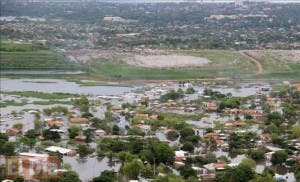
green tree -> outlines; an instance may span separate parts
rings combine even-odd
[[[186,179],[190,177],[197,177],[197,173],[196,170],[195,170],[190,166],[184,166],[179,168],[180,174],[182,176]]]
[[[244,158],[240,164],[241,165],[249,167],[253,169],[256,167],[256,163],[253,159],[247,158],[245,158],[245,160]]]
[[[75,125],[71,125],[68,129],[70,139],[71,138],[72,139],[77,136],[79,135],[80,129],[79,127]]]
[[[117,177],[116,172],[107,170],[106,170],[102,172],[101,172],[100,176],[99,176],[95,178],[93,178],[92,182],[115,182],[117,181]]]
[[[194,146],[192,142],[184,142],[182,147],[181,148],[182,150],[192,152],[194,151]]]
[[[48,129],[43,131],[43,137],[44,135],[45,139],[50,140],[52,140],[56,142],[59,142],[61,138],[58,132],[54,131],[51,131],[51,129]]]
[[[77,147],[77,151],[80,157],[82,158],[87,156],[90,152],[90,150],[88,146],[84,144],[79,144]]]
[[[257,161],[259,160],[263,160],[265,157],[266,149],[265,147],[261,147],[257,149],[250,149],[248,152],[249,157]]]
[[[253,179],[249,182],[276,182],[274,178],[274,177],[269,174],[264,175],[260,175],[256,174],[254,179]]]
[[[275,165],[282,165],[285,161],[286,163],[286,160],[288,156],[286,152],[285,151],[281,151],[281,150],[279,151],[275,151],[277,152],[273,153],[271,160],[272,164]]]
[[[295,125],[292,127],[292,131],[293,137],[298,138],[300,137],[300,125]]]
[[[62,173],[60,178],[59,181],[60,182],[81,182],[81,181],[78,175],[75,171],[68,171],[63,173]]]
[[[119,127],[117,125],[113,125],[112,130],[113,135],[119,135],[120,131]]]
[[[7,156],[14,156],[15,154],[15,143],[9,142],[7,142],[3,145],[2,150],[1,152],[0,150],[0,154]]]
[[[254,177],[255,172],[254,172],[252,168],[246,165],[239,165],[239,166],[232,168],[228,168],[224,171],[220,173],[217,174],[216,182],[244,182],[252,180]]]
[[[194,88],[192,87],[191,87],[186,90],[186,94],[194,94],[196,92]]]
[[[26,136],[24,136],[20,138],[20,142],[30,147],[31,148],[33,148],[36,142],[35,138],[30,138]]]
[[[139,175],[140,175],[140,172],[144,169],[144,165],[143,165],[142,161],[141,161],[138,159],[134,159],[130,162],[125,162],[123,168],[122,166],[122,171],[121,173],[129,179],[136,180],[137,180]]]

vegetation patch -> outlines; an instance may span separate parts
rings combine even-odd
[[[63,93],[46,93],[42,92],[28,91],[1,91],[0,93],[2,94],[17,95],[25,97],[30,97],[44,99],[65,99],[73,97],[78,97],[78,95],[77,94]]]
[[[1,45],[0,52],[1,56],[0,67],[1,70],[27,70],[25,69],[32,70],[51,70],[55,69],[60,70],[77,70],[81,68],[80,64],[75,64],[69,61],[63,54],[56,52],[50,50],[42,45],[38,44],[10,44],[2,43]]]

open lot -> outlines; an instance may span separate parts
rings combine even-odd
[[[186,67],[194,66],[199,67],[206,65],[210,62],[208,59],[200,57],[190,56],[172,54],[170,55],[136,55],[133,60],[132,60],[127,63],[134,65],[143,67],[158,68]]]

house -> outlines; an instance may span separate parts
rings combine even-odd
[[[135,118],[140,119],[148,119],[149,115],[147,114],[137,114],[136,113]]]
[[[209,132],[211,133],[208,133],[203,136],[205,139],[214,138],[216,140],[220,140],[220,137],[218,133],[214,132]]]
[[[188,107],[183,110],[186,112],[194,112],[197,108],[192,107]]]
[[[272,98],[268,97],[266,101],[266,102],[270,107],[272,109],[279,109],[281,106],[281,102],[279,98]]]
[[[200,175],[201,181],[206,182],[212,182],[216,180],[214,180],[216,176],[215,172],[216,174],[215,168],[211,165],[204,165],[203,168],[202,168],[196,172]]]
[[[47,120],[46,122],[49,127],[54,126],[58,126],[62,125],[62,122],[58,120]]]
[[[106,135],[106,132],[104,130],[100,129],[99,129],[95,131],[94,130],[95,135],[102,137]]]
[[[152,114],[150,117],[150,119],[155,120],[157,119],[158,115],[156,114]]]
[[[88,121],[88,119],[86,118],[70,118],[70,123],[75,124],[86,124]]]
[[[72,157],[76,155],[76,151],[69,149],[55,146],[51,146],[45,149],[45,150],[49,152],[59,152],[60,154]]]
[[[295,83],[293,86],[298,90],[300,91],[300,83]]]
[[[7,130],[7,135],[10,136],[15,136],[19,134],[21,134],[21,130],[16,128],[11,128]]]
[[[211,171],[213,171],[213,169],[216,170],[224,170],[228,165],[225,163],[212,163],[204,165],[203,166],[203,167]]]
[[[121,22],[124,22],[126,20],[122,18],[117,16],[106,16],[102,19],[105,21]]]
[[[47,157],[50,155],[46,154],[42,154],[34,153],[22,152],[24,153],[19,153],[19,156],[32,157]]]
[[[165,107],[168,109],[175,109],[177,107],[177,103],[172,100],[169,100],[169,101],[165,103]]]
[[[75,136],[74,139],[74,140],[79,141],[85,141],[87,137],[86,136],[78,135],[79,136]]]
[[[136,125],[135,126],[135,127],[146,133],[150,132],[151,130],[151,126],[149,125],[142,124],[138,124]]]
[[[232,121],[234,122],[229,122],[225,124],[225,127],[240,127],[245,125],[245,123],[241,121]]]
[[[122,107],[117,105],[114,105],[114,107],[113,105],[111,109],[114,111],[118,111],[122,110]]]
[[[217,103],[215,102],[203,102],[203,106],[205,110],[212,111],[216,111],[217,109]]]
[[[248,110],[244,110],[243,113],[244,113],[244,117],[249,116],[250,116],[255,120],[258,122],[263,122],[264,118],[264,114],[263,110],[253,109],[246,109]]]
[[[240,109],[236,108],[234,108],[230,110],[230,113],[234,115],[239,115],[241,113]]]
[[[177,151],[175,151],[175,157],[187,157],[188,156],[188,152],[181,150]]]
[[[176,159],[173,164],[173,168],[176,169],[181,168],[179,167],[185,166],[185,163],[180,161],[176,161]]]

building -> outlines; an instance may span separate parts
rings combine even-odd
[[[88,121],[88,119],[86,118],[70,118],[70,122],[73,124],[86,124]]]
[[[60,154],[72,157],[76,155],[76,152],[73,150],[65,148],[55,146],[51,146],[45,149],[45,150],[49,152],[59,152]]]
[[[243,7],[244,5],[243,4],[243,0],[235,0],[235,7]]]

